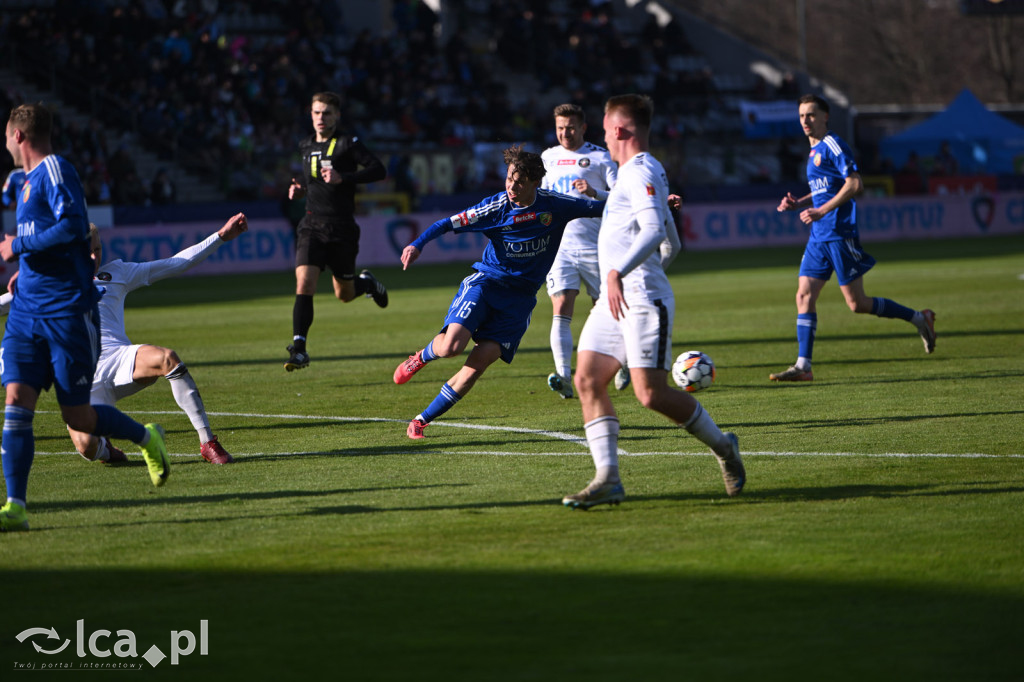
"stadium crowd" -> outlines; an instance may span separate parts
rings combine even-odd
[[[234,199],[279,198],[293,167],[295,141],[306,134],[308,93],[331,89],[345,94],[347,122],[385,152],[422,148],[469,146],[478,141],[525,141],[542,147],[552,144],[549,106],[537,97],[554,87],[596,116],[609,92],[650,92],[659,106],[660,136],[670,145],[683,134],[682,116],[705,114],[717,104],[711,74],[672,25],[661,27],[653,17],[637,31],[625,33],[613,19],[613,5],[590,0],[482,2],[450,2],[455,20],[440,40],[437,16],[420,0],[394,2],[392,30],[375,34],[365,30],[351,35],[332,0],[305,0],[241,2],[146,0],[55,1],[51,6],[0,12],[0,39],[12,55],[33,55],[29,61],[13,60],[20,73],[39,82],[55,84],[62,97],[113,129],[133,130],[169,160],[211,177]],[[120,143],[108,148],[97,122],[82,128],[68,122],[60,126],[54,145],[80,168],[91,202],[140,203],[155,200],[150,178],[139,178]],[[540,86],[536,92],[511,88],[511,79],[524,76]],[[6,94],[17,105],[17,93]]]

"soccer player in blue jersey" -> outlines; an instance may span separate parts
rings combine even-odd
[[[770,374],[771,381],[812,381],[811,359],[817,324],[816,300],[834,270],[850,311],[904,320],[914,325],[923,341],[926,353],[933,353],[936,344],[935,313],[928,309],[917,311],[885,298],[866,296],[862,276],[874,266],[876,260],[862,250],[857,229],[855,195],[861,191],[862,183],[852,152],[845,142],[828,130],[829,106],[824,98],[809,94],[798,99],[800,122],[811,148],[807,165],[807,176],[811,192],[800,199],[789,193],[780,201],[777,211],[801,210],[800,219],[812,229],[801,263],[796,294],[798,355],[796,363],[784,371]]]
[[[447,312],[440,332],[424,349],[415,353],[397,367],[394,374],[394,383],[403,384],[428,363],[440,357],[455,357],[462,353],[471,339],[476,342],[463,367],[443,385],[439,394],[427,408],[410,422],[406,433],[411,439],[423,438],[423,428],[456,404],[474,385],[486,369],[498,359],[510,364],[529,325],[538,290],[544,282],[554,260],[567,223],[580,217],[600,217],[605,202],[567,196],[539,188],[546,171],[541,157],[516,146],[503,151],[507,168],[505,191],[488,198],[463,212],[436,222],[404,249],[401,258],[405,270],[417,259],[426,243],[448,232],[480,232],[488,238],[481,259],[472,266],[475,272],[464,279]]]
[[[6,146],[15,163],[26,170],[26,180],[17,201],[17,237],[6,235],[0,243],[0,257],[9,262],[20,257],[19,273],[0,352],[0,376],[6,389],[1,458],[7,490],[7,502],[0,510],[0,531],[28,531],[26,504],[28,477],[34,455],[33,417],[40,391],[54,386],[63,419],[70,428],[100,436],[110,436],[133,441],[141,446],[153,485],[163,485],[169,474],[169,462],[161,428],[154,424],[141,425],[111,406],[90,406],[89,399],[99,347],[98,292],[92,281],[93,265],[90,252],[89,225],[81,182],[71,163],[51,152],[52,115],[42,104],[26,104],[13,109],[6,127]]]

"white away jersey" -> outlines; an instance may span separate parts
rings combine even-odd
[[[222,242],[218,234],[214,233],[202,242],[186,249],[169,258],[148,262],[139,263],[116,260],[102,266],[93,281],[100,293],[99,306],[101,334],[101,355],[111,348],[131,344],[125,329],[124,313],[125,297],[132,291],[162,279],[180,274],[206,259]]]
[[[602,200],[616,182],[617,166],[612,160],[607,150],[591,143],[586,142],[575,151],[570,151],[559,145],[545,150],[541,155],[546,171],[541,188],[578,198],[590,199],[573,188],[573,180],[583,179],[598,192],[596,199]],[[600,225],[600,219],[584,218],[570,222],[565,231],[561,245],[561,249],[594,249]]]
[[[666,238],[667,230],[675,228],[667,204],[669,191],[666,173],[658,160],[646,152],[640,152],[619,168],[617,181],[609,194],[598,239],[598,255],[601,272],[602,294],[603,300],[608,273],[614,269],[622,273],[623,291],[627,304],[673,298],[673,292],[661,263],[660,245]],[[657,235],[642,235],[636,216],[639,212],[649,208],[656,209],[659,217],[659,231]],[[630,251],[642,246],[639,263],[629,271],[625,269],[632,259]]]

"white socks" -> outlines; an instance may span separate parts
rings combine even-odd
[[[609,482],[615,483],[619,481],[617,440],[620,426],[618,418],[614,416],[601,416],[584,425],[588,443],[597,472],[593,483],[599,484]]]
[[[718,447],[724,437],[723,433],[703,407],[698,403],[697,407],[693,414],[683,427],[690,433],[714,450]]]
[[[201,445],[212,440],[213,435],[198,388],[184,363],[179,363],[174,369],[165,376],[169,380],[174,398],[179,406],[187,415],[199,435]]]
[[[571,362],[573,347],[573,343],[570,317],[559,315],[554,315],[550,335],[550,343],[554,359],[556,372],[563,378],[571,379]]]

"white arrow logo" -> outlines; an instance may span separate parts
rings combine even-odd
[[[59,636],[55,629],[51,627],[50,629],[42,628],[30,628],[19,633],[16,637],[19,642],[23,642],[28,638],[38,634],[43,634],[47,635],[47,639],[59,639]],[[55,650],[50,651],[44,649],[36,643],[32,642],[33,646],[37,652],[50,655],[60,653],[70,644],[70,640],[65,640],[62,646]]]

